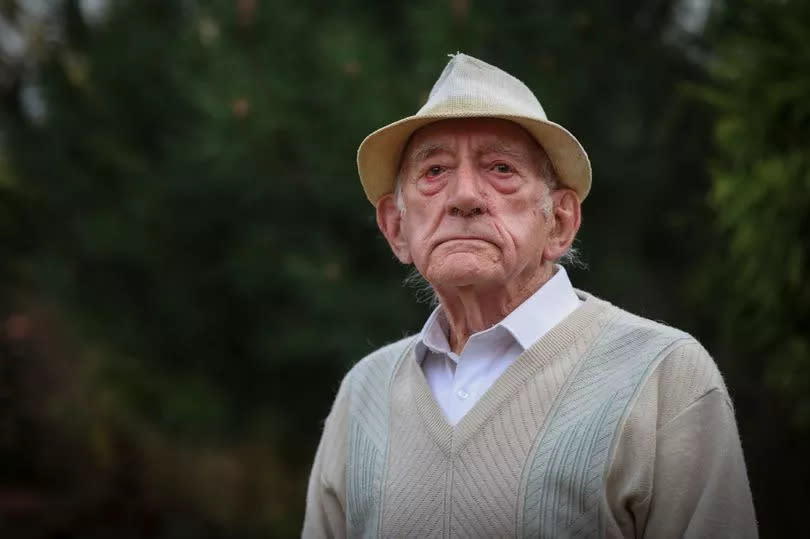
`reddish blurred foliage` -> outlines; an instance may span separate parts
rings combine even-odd
[[[245,27],[251,25],[254,21],[257,4],[256,0],[236,0],[237,20],[239,25]]]
[[[31,330],[31,321],[27,315],[17,313],[19,314],[12,314],[6,318],[3,325],[6,337],[10,340],[15,341],[24,340],[28,338]]]
[[[234,116],[239,119],[243,119],[249,115],[250,111],[250,103],[247,99],[243,97],[235,98],[232,104],[232,112]]]

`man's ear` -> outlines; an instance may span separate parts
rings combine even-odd
[[[573,190],[566,188],[554,190],[551,194],[553,201],[553,208],[551,216],[554,220],[553,228],[544,249],[544,259],[549,260],[556,260],[565,254],[572,244],[581,224],[581,208],[579,199]]]
[[[407,241],[402,228],[402,213],[397,206],[392,194],[387,194],[378,201],[376,207],[376,215],[378,227],[388,242],[394,254],[402,263],[407,264],[411,263],[412,261]]]

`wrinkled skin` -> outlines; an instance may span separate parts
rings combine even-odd
[[[567,188],[549,189],[541,176],[545,155],[531,136],[517,124],[500,119],[457,119],[433,123],[415,132],[402,155],[400,210],[393,194],[385,195],[377,204],[378,224],[396,256],[403,263],[412,263],[437,292],[451,326],[450,344],[459,353],[470,334],[496,324],[546,282],[553,273],[553,264],[570,246],[580,224],[580,204],[575,192]]]

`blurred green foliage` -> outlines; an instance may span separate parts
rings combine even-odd
[[[709,84],[688,90],[709,106],[716,118],[713,130],[715,151],[707,166],[711,172],[706,229],[700,236],[705,245],[701,263],[689,280],[689,294],[699,325],[713,338],[713,351],[724,369],[735,401],[763,536],[794,534],[799,527],[796,501],[808,499],[799,486],[810,474],[806,457],[810,447],[810,290],[808,264],[810,260],[810,62],[810,4],[800,1],[736,0],[717,13],[710,30],[713,42],[708,68]]]
[[[682,2],[501,2],[496,0],[392,3],[355,1],[149,0],[113,2],[103,22],[89,25],[78,0],[63,3],[64,39],[37,54],[37,81],[46,113],[39,118],[26,111],[22,78],[3,90],[0,130],[0,458],[11,464],[0,474],[0,530],[24,537],[217,537],[296,536],[301,522],[306,478],[320,428],[343,372],[368,351],[420,328],[428,311],[400,284],[407,271],[395,261],[377,230],[354,169],[355,148],[368,132],[417,110],[450,53],[461,50],[509,70],[534,89],[550,116],[576,134],[591,156],[595,172],[579,242],[591,269],[571,271],[574,284],[634,311],[692,331],[714,352],[734,394],[763,534],[785,534],[801,515],[807,470],[808,299],[808,184],[807,9],[800,1],[738,0],[716,5],[707,30],[688,28]],[[775,490],[794,494],[770,501]],[[774,465],[774,446],[783,454]]]
[[[712,182],[708,197],[718,235],[700,283],[718,295],[719,325],[729,346],[755,359],[768,386],[792,402],[791,416],[799,428],[810,431],[810,283],[807,278],[810,252],[810,76],[810,3],[798,1],[768,2],[744,0],[717,22],[718,43],[710,67],[711,85],[700,89],[699,94],[716,112],[714,135],[717,154],[711,165]]]

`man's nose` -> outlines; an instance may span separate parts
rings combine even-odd
[[[464,217],[474,217],[486,213],[486,199],[482,191],[481,178],[479,177],[477,169],[469,164],[463,164],[458,167],[454,176],[447,201],[447,210],[450,215]]]

